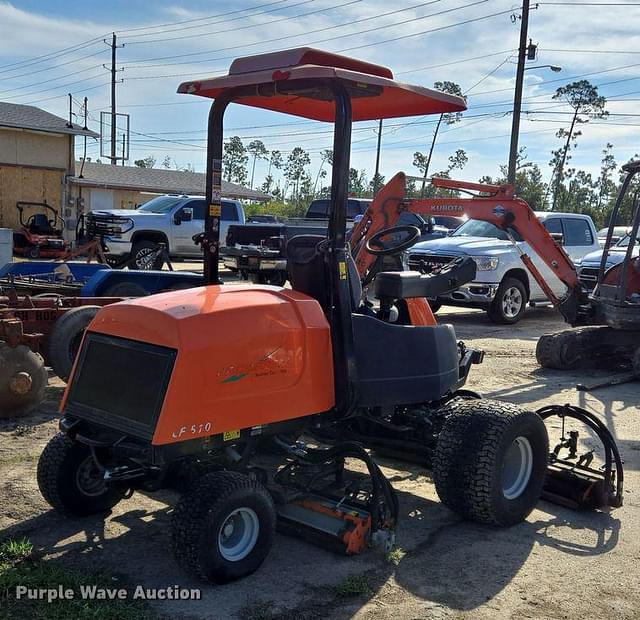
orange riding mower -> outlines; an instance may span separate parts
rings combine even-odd
[[[471,366],[483,357],[456,340],[452,325],[437,325],[424,298],[474,277],[475,266],[467,260],[434,274],[375,272],[376,255],[397,253],[407,242],[404,234],[390,245],[374,213],[405,190],[397,182],[381,190],[370,215],[352,237],[353,254],[345,238],[351,122],[465,110],[464,99],[396,81],[388,68],[306,48],[234,60],[227,76],[182,84],[178,91],[215,99],[209,115],[205,231],[198,239],[204,248],[206,286],[112,304],[101,310],[86,332],[61,405],[61,432],[46,446],[38,465],[38,485],[49,504],[66,515],[85,515],[110,509],[134,491],[178,487],[182,493],[171,518],[173,552],[180,566],[202,579],[222,583],[257,570],[274,542],[275,527],[352,555],[374,544],[392,547],[399,513],[397,496],[367,448],[416,460],[432,470],[438,495],[447,506],[467,519],[505,527],[524,520],[544,493],[576,506],[604,507],[621,504],[622,471],[615,444],[606,441],[602,471],[595,456],[580,458],[581,440],[567,431],[552,452],[543,418],[533,411],[462,390]],[[218,274],[224,112],[232,102],[334,124],[331,202],[327,237],[297,237],[288,243],[291,289],[272,286],[222,286]],[[362,283],[374,293],[380,304],[366,303]],[[563,407],[555,412],[565,419],[572,413]],[[550,459],[560,474],[550,476]],[[564,486],[548,482],[561,476]]]

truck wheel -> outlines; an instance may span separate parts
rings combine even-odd
[[[10,348],[5,342],[0,342],[0,419],[24,416],[41,403],[44,397],[44,393],[48,380],[48,375],[42,356],[34,352],[25,345]]]
[[[636,378],[640,380],[640,348],[637,348],[632,358],[632,368]]]
[[[220,471],[202,476],[182,497],[174,510],[171,524],[173,553],[179,565],[189,573],[204,580],[219,583],[225,583],[245,576],[255,571],[265,559],[273,543],[276,523],[276,513],[271,496],[260,483],[240,473]]]
[[[496,295],[488,311],[488,316],[492,322],[500,324],[516,324],[522,317],[526,309],[527,299],[526,289],[523,283],[517,278],[505,278],[501,283],[496,293]]]
[[[132,249],[130,259],[127,264],[130,269],[137,270],[161,270],[164,263],[164,258],[161,253],[156,254],[155,258],[152,257],[158,251],[158,244],[151,241],[144,240],[135,243]]]
[[[284,286],[287,280],[287,272],[273,272],[271,273],[267,273],[251,274],[250,277],[251,282],[258,284],[263,284],[277,286]]]
[[[59,513],[70,516],[85,516],[109,510],[121,500],[125,490],[107,485],[103,478],[103,473],[95,463],[88,446],[72,440],[64,433],[58,433],[47,444],[39,459],[37,469],[37,479],[40,492],[49,505]]]
[[[120,282],[107,288],[101,296],[106,297],[121,297],[125,298],[130,297],[139,297],[148,296],[149,292],[142,286],[133,282]]]
[[[99,306],[88,305],[70,309],[55,322],[48,339],[48,360],[55,374],[66,383],[69,377],[85,331],[87,327],[102,307]]]
[[[437,301],[433,300],[427,300],[431,310],[434,314],[438,312],[441,308],[443,304]]]
[[[482,399],[461,401],[457,403],[454,411],[447,419],[438,438],[433,461],[433,477],[438,495],[444,504],[466,519],[504,527],[518,523],[526,518],[538,502],[545,479],[548,455],[548,436],[542,419],[535,413],[508,403]]]

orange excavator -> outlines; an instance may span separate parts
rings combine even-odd
[[[408,227],[395,228],[404,211],[427,216],[448,214],[486,221],[505,231],[519,252],[523,263],[549,299],[573,328],[555,334],[543,335],[538,342],[536,353],[539,363],[544,367],[559,369],[575,368],[582,362],[606,361],[616,363],[631,363],[636,375],[640,378],[640,258],[634,254],[640,223],[637,195],[633,207],[633,222],[623,261],[608,267],[608,260],[612,253],[613,225],[633,179],[640,171],[640,162],[627,164],[624,169],[627,174],[615,206],[595,288],[591,292],[583,286],[573,263],[562,247],[562,240],[547,231],[526,202],[516,196],[514,188],[509,185],[499,186],[435,178],[431,181],[435,187],[471,194],[470,198],[405,199],[405,176],[399,173],[380,192],[352,233],[351,245],[358,271],[365,281],[371,280],[371,275],[378,267],[376,256],[385,255],[387,250],[370,248],[385,239],[404,232],[409,235],[403,245],[408,248],[414,241]],[[559,299],[530,258],[514,240],[514,232],[527,242],[540,258],[567,288],[566,294]],[[413,320],[434,321],[424,300],[411,299],[408,305]],[[415,274],[406,272],[393,275],[399,282],[416,280]],[[452,280],[449,290],[456,288]]]
[[[258,569],[273,545],[275,526],[350,555],[375,544],[392,545],[399,512],[397,495],[365,447],[381,447],[414,457],[432,469],[437,492],[444,503],[464,518],[505,527],[524,520],[542,496],[576,507],[610,507],[622,504],[622,466],[615,443],[592,415],[606,452],[602,471],[578,454],[578,434],[569,434],[550,452],[544,417],[572,415],[565,407],[538,413],[462,390],[472,364],[482,362],[482,354],[457,341],[452,325],[437,325],[424,300],[435,291],[475,277],[475,265],[470,258],[436,275],[372,272],[376,254],[400,252],[406,241],[391,246],[356,231],[353,256],[345,235],[352,122],[464,110],[464,99],[396,81],[390,69],[307,47],[234,60],[228,75],[183,84],[178,91],[214,99],[209,116],[205,231],[196,239],[204,248],[206,286],[120,302],[101,309],[86,331],[61,404],[60,432],[48,443],[38,462],[38,483],[45,500],[62,514],[79,516],[106,511],[135,491],[177,486],[184,491],[173,512],[171,530],[173,552],[180,566],[201,579],[225,583]],[[333,159],[328,233],[326,237],[301,236],[288,241],[291,289],[272,286],[223,286],[218,275],[224,115],[232,102],[334,124]],[[381,191],[375,208],[403,201],[399,181]],[[365,273],[381,302],[378,310],[364,303],[361,273]],[[304,433],[330,439],[330,446],[313,446],[298,440]],[[383,238],[382,222],[372,216],[368,230]]]

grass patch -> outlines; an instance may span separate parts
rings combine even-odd
[[[390,551],[386,555],[386,560],[387,562],[396,566],[403,560],[407,553],[405,550],[400,547],[396,547]]]
[[[334,587],[334,590],[337,595],[344,598],[355,597],[372,594],[367,575],[361,574],[359,575],[351,575],[346,578],[339,584]]]
[[[80,586],[96,586],[100,588],[117,588],[126,587],[113,577],[101,574],[75,571],[62,566],[59,562],[52,560],[44,560],[33,555],[33,545],[26,539],[20,540],[8,540],[0,544],[0,618],[34,618],[40,620],[64,620],[71,618],[82,620],[148,620],[159,617],[151,612],[142,600],[131,600],[132,589],[128,588],[130,598],[123,600],[86,600],[82,598]],[[25,595],[17,597],[17,586],[32,588],[72,590],[75,595],[73,599],[58,599],[48,602],[46,596],[42,599],[30,599]]]

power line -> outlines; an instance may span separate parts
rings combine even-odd
[[[79,44],[40,56],[25,60],[0,66],[0,74],[6,73],[15,70],[8,67],[23,66],[21,67],[30,66],[44,61],[42,60],[48,60],[66,55],[94,45],[100,41],[103,37],[97,37],[81,44]]]
[[[206,21],[230,15],[275,5],[288,1],[289,0],[277,0],[275,1],[244,9],[240,9],[199,18],[194,18],[186,20],[171,22],[153,26],[148,26],[132,28],[118,31],[119,34],[123,34],[129,32],[134,32],[142,30],[148,30],[170,26],[178,25],[200,21]],[[145,35],[141,34],[136,36],[150,36],[154,34],[159,34],[162,32],[156,32]]]
[[[337,53],[378,45],[431,33],[445,30],[459,26],[488,19],[500,15],[511,13],[510,10],[486,15],[439,27],[427,30],[367,44],[336,50]],[[128,77],[131,80],[158,79],[199,75],[201,72],[191,72],[187,73],[181,73],[160,75]],[[226,60],[235,58],[235,56],[228,56],[192,62],[211,62],[215,60]],[[479,0],[479,1],[460,7],[454,9],[450,9],[446,12],[463,9],[489,0]],[[327,39],[323,40],[307,42],[308,46],[329,41],[334,39]],[[334,38],[342,38],[345,36],[356,36],[370,31],[369,30],[349,34]],[[283,51],[289,48],[277,48],[269,51]],[[220,69],[217,71],[224,71],[224,69]]]
[[[173,37],[168,37],[146,41],[130,41],[126,45],[152,44],[153,43],[195,38],[205,36],[210,36],[214,34],[230,32],[254,27],[265,26],[282,21],[305,15],[304,13],[294,16],[288,16],[260,24],[253,24],[237,28],[230,28],[209,32],[189,34]],[[288,10],[295,7],[316,2],[316,0],[301,0],[294,4],[249,15],[245,15],[228,20],[217,21],[210,24],[195,26],[190,28],[200,28],[212,25],[218,25],[221,23],[247,19],[247,18],[270,13],[277,11]],[[325,11],[329,9],[321,9],[310,12],[309,14]],[[168,32],[175,31],[170,29]],[[177,31],[184,29],[175,29]],[[158,33],[149,33],[152,34],[160,34]]]
[[[130,68],[139,68],[135,63],[185,57],[210,53],[214,53],[236,49],[268,44],[302,36],[306,36],[319,33],[373,20],[377,20],[382,17],[415,9],[417,7],[435,4],[443,0],[430,0],[418,5],[348,22],[299,33],[259,41],[247,44],[237,45],[200,52],[137,60],[131,60]],[[425,19],[478,4],[484,3],[489,0],[478,0],[464,7],[455,8],[416,18],[412,17],[396,23],[338,36],[320,41],[315,41],[310,44],[322,43],[346,37],[353,36],[405,24],[411,22]],[[173,62],[159,65],[139,65],[143,68],[150,68],[156,66],[176,65],[209,62],[223,59],[219,58],[209,58],[205,59]],[[347,3],[333,8],[339,8],[362,0],[351,0]]]

